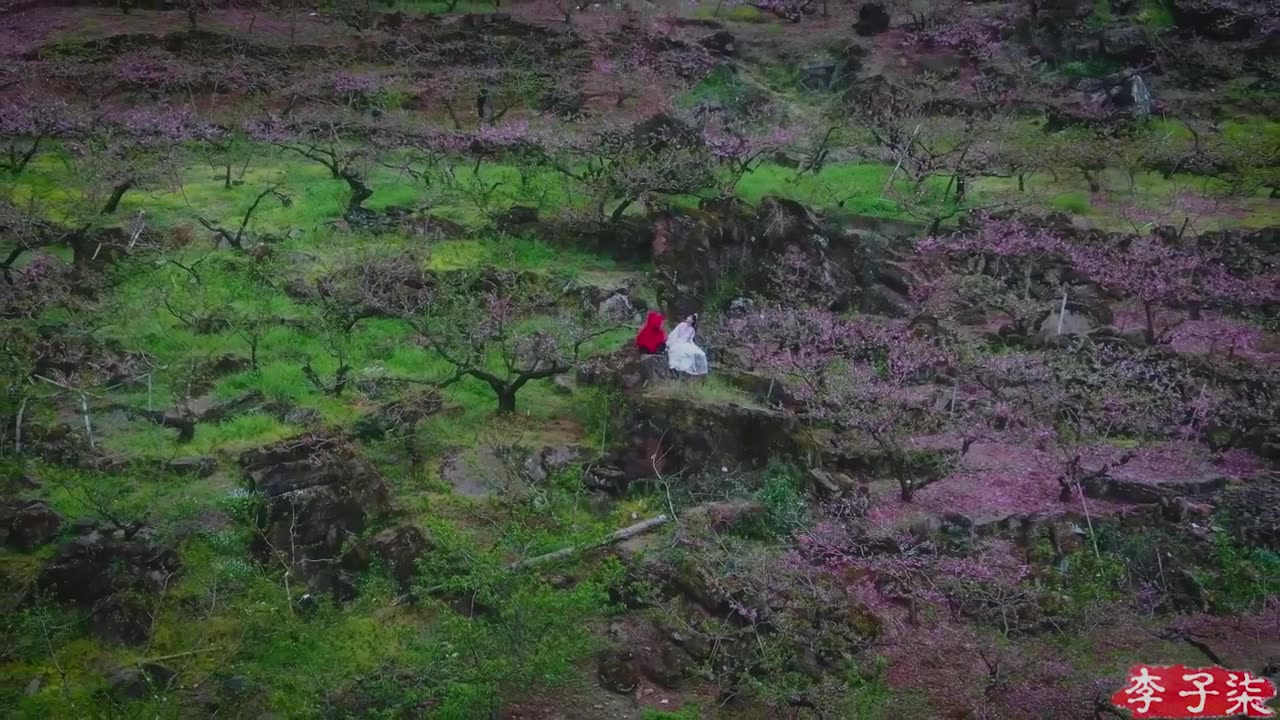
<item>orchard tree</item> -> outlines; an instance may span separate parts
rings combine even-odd
[[[469,289],[453,288],[441,303],[442,317],[435,322],[435,334],[431,342],[435,351],[459,373],[486,383],[496,394],[499,413],[515,412],[517,393],[530,381],[549,379],[570,371],[580,359],[582,346],[592,338],[603,334],[617,326],[581,314],[563,311],[550,318],[538,318],[536,310],[548,300],[519,291],[491,290],[478,295]]]
[[[0,271],[3,275],[3,282],[12,282],[12,273],[16,262],[26,253],[61,244],[71,240],[77,234],[76,230],[57,226],[45,219],[46,215],[43,207],[35,204],[22,210],[0,200],[0,233],[12,246],[0,261]]]
[[[381,111],[380,102],[385,91],[390,85],[389,80],[371,71],[355,72],[344,70],[309,73],[284,92],[289,98],[289,111],[309,102],[341,108],[351,111],[362,111],[376,108]]]
[[[201,15],[209,12],[211,8],[210,0],[184,0],[184,4],[183,8],[188,21],[189,30],[193,33],[198,30],[198,22]]]
[[[999,217],[985,213],[977,213],[967,219],[961,230],[950,235],[929,237],[916,243],[917,265],[924,281],[911,288],[914,298],[937,317],[948,317],[957,320],[975,308],[992,308],[1008,316],[1016,326],[1028,330],[1044,309],[1046,299],[1043,284],[1033,285],[1033,279],[1040,277],[1047,281],[1050,265],[1063,257],[1065,245],[1054,232],[1043,227],[1029,224],[1015,217]]]
[[[1005,22],[999,18],[976,17],[972,14],[961,11],[942,23],[938,23],[914,33],[915,40],[927,46],[941,47],[957,51],[975,61],[982,62],[990,61],[999,54],[1004,44],[1003,35],[1006,30]]]
[[[286,207],[292,204],[292,198],[282,190],[285,181],[281,178],[269,184],[257,194],[240,216],[238,224],[232,228],[225,227],[217,220],[211,220],[200,214],[192,208],[198,222],[209,231],[213,232],[218,239],[238,251],[244,248],[244,241],[247,237],[246,232],[255,214],[270,195]]]
[[[444,109],[454,126],[459,131],[488,123],[500,123],[509,113],[521,111],[539,111],[547,109],[547,102],[562,86],[581,91],[580,69],[587,65],[585,54],[573,51],[564,56],[553,56],[544,44],[504,35],[490,35],[481,39],[478,46],[468,45],[466,52],[480,52],[487,60],[480,66],[458,67],[456,57],[459,50],[456,46],[440,42],[426,45],[422,51],[412,56],[415,64],[441,68],[410,86],[425,107]],[[406,65],[406,72],[421,76],[414,65]]]
[[[226,127],[204,123],[199,127],[196,137],[209,164],[218,174],[223,183],[223,189],[230,190],[241,182],[253,157],[253,153],[250,149],[247,134],[243,128],[234,126]],[[233,181],[233,171],[238,167],[238,178]]]
[[[941,86],[935,81],[927,80],[911,87],[882,84],[875,92],[848,99],[848,109],[876,142],[878,156],[893,167],[881,193],[896,201],[903,211],[927,223],[931,232],[936,233],[942,222],[963,212],[969,181],[976,177],[999,174],[998,155],[998,128],[989,117],[975,109],[966,109],[942,116],[932,109]]]
[[[363,203],[371,197],[374,191],[367,183],[365,174],[372,145],[368,140],[374,128],[357,116],[337,110],[298,114],[285,118],[272,117],[262,121],[252,122],[247,126],[250,136],[257,140],[271,143],[284,150],[319,164],[327,170],[333,179],[344,181],[350,190],[346,213],[353,214],[363,210]]]
[[[548,137],[543,149],[545,162],[574,184],[591,201],[597,218],[604,219],[608,205],[613,204],[613,211],[607,215],[610,222],[617,222],[635,202],[652,197],[691,194],[716,185],[713,156],[694,130],[680,122],[656,123],[650,121],[629,125],[603,124],[584,135],[562,134]]]
[[[99,215],[111,215],[116,212],[125,194],[131,190],[149,188],[172,178],[170,171],[179,152],[178,144],[194,138],[196,126],[191,115],[184,111],[167,108],[139,108],[111,114],[98,121],[69,144],[89,197],[98,197],[98,191],[107,190],[107,196],[100,206]]]
[[[1155,343],[1161,335],[1156,328],[1156,312],[1162,307],[1178,307],[1197,306],[1216,301],[1246,300],[1252,295],[1251,286],[1233,277],[1219,260],[1209,253],[1178,246],[1154,234],[1145,236],[1125,236],[1108,238],[1099,243],[1071,246],[1069,253],[1075,269],[1112,291],[1137,300],[1142,306],[1145,323],[1144,331],[1148,342]]]
[[[703,126],[702,138],[713,157],[724,165],[727,171],[727,176],[722,186],[722,192],[726,195],[731,195],[741,179],[760,165],[797,143],[804,133],[802,129],[795,126],[756,130],[725,119],[718,114]]]
[[[455,369],[452,377],[438,381],[441,386],[468,377],[486,383],[496,395],[499,413],[515,412],[518,392],[531,381],[550,379],[570,371],[579,361],[584,344],[618,327],[600,315],[558,307],[558,294],[549,288],[524,286],[513,278],[492,278],[465,272],[431,275],[422,271],[423,261],[412,255],[404,254],[370,262],[352,273],[361,296],[358,306],[397,318],[413,329],[419,342]]]
[[[46,95],[36,96],[25,94],[0,98],[0,141],[3,145],[3,154],[0,158],[0,171],[8,172],[14,176],[20,175],[38,154],[56,140],[83,128],[87,120],[80,109],[61,100]]]
[[[154,100],[170,92],[190,89],[200,70],[197,66],[183,63],[176,55],[160,50],[142,50],[123,54],[117,57],[111,68],[113,81],[117,84],[109,91],[111,95],[120,90],[134,90],[148,92]]]
[[[966,366],[956,345],[939,337],[919,335],[900,323],[886,323],[862,318],[848,319],[815,309],[772,308],[727,321],[722,329],[729,344],[740,348],[755,368],[780,380],[808,417],[846,433],[868,439],[880,450],[892,476],[899,482],[901,500],[910,502],[916,492],[946,476],[945,465],[965,454],[989,425],[990,396],[981,392],[982,400],[967,398],[965,404],[957,404],[954,391]],[[915,440],[926,435],[954,436],[955,449],[941,453],[923,452],[915,447]],[[950,407],[937,405],[937,396],[942,392],[950,392]]]

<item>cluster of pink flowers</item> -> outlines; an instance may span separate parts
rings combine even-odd
[[[1004,29],[1004,22],[982,19],[963,15],[958,18],[950,18],[939,26],[913,34],[914,41],[924,44],[947,48],[961,53],[973,59],[982,61],[989,60],[997,56],[1003,46],[1002,34]]]
[[[368,99],[387,85],[387,79],[375,73],[340,70],[332,73],[311,76],[294,85],[291,89],[291,94],[314,100],[336,102],[348,105]]]
[[[1066,246],[1060,237],[1046,228],[1033,225],[1016,218],[1003,218],[984,213],[976,216],[971,227],[964,232],[952,235],[927,237],[916,244],[916,251],[926,258],[931,256],[954,257],[972,255],[980,255],[1010,259],[1024,259],[1061,254]]]
[[[801,131],[793,127],[776,127],[762,133],[753,132],[745,128],[735,127],[717,116],[705,124],[702,131],[702,139],[713,156],[725,162],[748,164],[783,150],[796,142],[801,135]]]
[[[43,310],[65,298],[71,284],[70,279],[71,267],[51,254],[40,252],[31,257],[25,265],[10,273],[8,279],[0,279],[0,317],[35,317]]]
[[[56,136],[63,135],[85,128],[88,123],[88,118],[82,109],[57,98],[20,94],[0,97],[0,138]]]
[[[170,89],[184,86],[195,80],[200,72],[198,66],[184,65],[173,55],[159,51],[138,51],[119,56],[113,66],[112,71],[116,80],[137,87],[157,89]]]

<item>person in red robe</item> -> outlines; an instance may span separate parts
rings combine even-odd
[[[636,346],[642,354],[657,354],[665,351],[666,333],[663,328],[664,316],[656,311],[649,311],[645,324],[638,333],[636,337]]]

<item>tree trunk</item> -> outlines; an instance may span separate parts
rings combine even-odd
[[[1154,344],[1156,340],[1154,324],[1154,309],[1152,303],[1144,303],[1144,310],[1146,327],[1145,332],[1148,343]]]
[[[329,394],[335,397],[340,397],[345,389],[349,380],[350,366],[344,364],[337,369],[335,376],[335,381]]]
[[[1097,193],[1101,192],[1101,187],[1100,183],[1092,171],[1087,168],[1081,167],[1080,169],[1084,178],[1086,179],[1091,193]]]
[[[1017,176],[1018,186],[1018,190],[1021,192],[1025,192],[1025,175],[1020,172]]]
[[[232,167],[231,163],[228,163],[225,168],[224,189],[228,189],[228,190],[232,188]]]
[[[515,412],[516,408],[516,390],[509,386],[500,389],[495,387],[498,399],[498,412],[501,414],[510,414]]]
[[[113,188],[112,193],[101,211],[101,215],[109,215],[115,213],[123,197],[127,191],[133,187],[134,183],[134,179],[130,179],[118,184]]]
[[[349,171],[344,171],[340,176],[348,185],[351,190],[351,196],[348,202],[348,213],[354,212],[361,209],[362,204],[373,195],[373,192],[363,180],[353,172]]]
[[[610,223],[616,223],[621,220],[626,210],[630,207],[633,202],[633,198],[625,198],[614,210],[610,217]]]

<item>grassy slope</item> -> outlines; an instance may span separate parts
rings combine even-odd
[[[308,618],[293,614],[277,571],[249,560],[247,502],[230,461],[217,474],[200,481],[141,472],[112,475],[85,474],[42,465],[31,468],[46,483],[38,493],[71,518],[85,513],[84,488],[109,493],[122,508],[151,509],[155,526],[169,531],[186,523],[204,525],[181,542],[185,570],[157,607],[156,637],[146,649],[110,648],[90,639],[73,617],[44,605],[5,619],[5,637],[18,639],[0,670],[0,707],[22,717],[76,717],[103,701],[96,694],[105,670],[148,658],[195,652],[169,661],[187,686],[240,674],[265,692],[262,709],[293,717],[320,715],[344,688],[360,680],[403,701],[413,688],[432,697],[437,717],[466,718],[491,705],[493,691],[505,672],[501,631],[429,603],[419,610],[391,606],[396,590],[377,572],[365,579],[359,601],[341,608],[326,606]],[[447,411],[420,424],[417,433],[428,467],[407,469],[391,444],[367,448],[385,470],[408,520],[431,527],[449,555],[463,547],[478,554],[470,589],[494,594],[497,565],[519,553],[546,551],[589,538],[665,509],[670,498],[641,492],[606,510],[592,507],[571,477],[541,489],[532,498],[483,506],[453,496],[437,475],[436,463],[444,453],[460,447],[494,447],[512,443],[598,442],[617,407],[598,393],[558,394],[546,383],[531,384],[520,396],[521,415],[495,419],[492,395],[485,386],[468,380],[449,391]],[[318,166],[263,152],[240,187],[225,191],[211,169],[193,162],[183,173],[183,193],[160,189],[127,194],[120,216],[143,212],[154,225],[192,224],[192,209],[229,222],[261,188],[283,176],[294,201],[290,207],[269,203],[251,226],[257,232],[304,231],[278,247],[315,256],[294,269],[312,273],[370,244],[416,248],[412,237],[349,235],[329,226],[341,213],[347,190]],[[277,328],[264,337],[261,369],[220,378],[211,393],[226,400],[250,390],[320,412],[323,422],[344,427],[371,403],[355,392],[337,400],[316,391],[302,377],[297,355],[312,355],[322,376],[335,369],[319,340],[294,328]],[[890,168],[879,164],[837,164],[797,181],[791,169],[766,164],[744,178],[737,189],[750,202],[776,193],[819,207],[889,217],[903,216],[900,207],[881,196]],[[197,358],[247,352],[243,339],[230,332],[197,335],[185,329],[155,303],[151,285],[140,282],[121,287],[115,311],[122,320],[108,333],[176,368]],[[248,415],[198,428],[194,443],[178,447],[169,431],[116,418],[100,418],[103,441],[110,449],[141,458],[210,453],[228,462],[236,452],[300,431],[266,415]],[[432,245],[428,263],[440,269],[496,265],[602,277],[638,270],[518,238],[474,237]],[[352,356],[357,376],[435,377],[446,368],[411,343],[404,328],[390,321],[369,321],[353,338]],[[596,596],[557,593],[526,577],[502,592],[553,635],[576,641],[588,621],[609,615],[609,604]],[[373,167],[371,207],[427,204],[438,214],[477,227],[484,218],[464,197],[434,194],[385,168]],[[1029,191],[1034,203],[1081,214],[1104,226],[1123,226],[1112,205],[1095,204],[1079,178],[1031,177]],[[480,180],[505,184],[496,206],[530,202],[555,211],[574,202],[554,177],[544,176],[522,189],[516,167],[484,164]],[[75,173],[49,155],[12,186],[19,202],[36,195],[56,205],[75,201]],[[554,643],[535,647],[542,681],[564,681],[582,651]],[[655,391],[691,400],[750,402],[738,390],[714,381],[661,387]],[[29,581],[53,548],[29,556],[0,549],[0,574],[16,582]],[[1142,176],[1138,183],[1137,199],[1158,204],[1173,188],[1198,184],[1194,178]],[[1277,222],[1277,203],[1252,197],[1239,201],[1247,214],[1220,221],[1247,227]],[[134,716],[191,717],[172,694],[150,706],[129,708]],[[177,371],[158,374],[149,396],[158,405],[171,404],[179,392]],[[974,182],[974,203],[1017,193],[1006,180]],[[303,310],[281,294],[263,299],[279,317],[298,317]],[[409,11],[440,12],[443,3],[403,0],[397,6]],[[770,19],[752,8],[732,8],[731,19],[757,23]],[[46,677],[46,687],[28,698],[16,692],[34,677]],[[389,682],[398,669],[428,680],[427,685]],[[114,398],[141,405],[147,391],[131,387]],[[1085,648],[1072,648],[1071,659],[1082,666],[1097,661]],[[1108,173],[1108,194],[1128,185],[1122,174]],[[893,704],[880,685],[867,692],[881,706]],[[589,566],[571,572],[599,575],[607,585],[609,569]],[[620,344],[625,333],[600,340],[596,351]],[[227,518],[223,526],[204,522],[212,513]],[[51,404],[33,410],[38,417],[56,412]],[[165,281],[184,281],[176,270]]]

